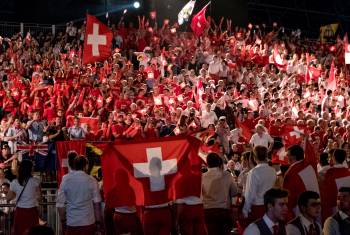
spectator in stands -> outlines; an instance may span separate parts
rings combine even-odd
[[[28,130],[29,140],[33,142],[40,143],[43,141],[44,132],[46,127],[46,123],[45,120],[40,120],[40,113],[37,111],[36,110],[33,114],[33,118],[27,122],[26,129]]]
[[[4,144],[1,149],[2,149],[0,159],[0,168],[3,169],[4,175],[5,173],[5,178],[11,181],[15,178],[15,176],[17,173],[17,166],[18,162],[16,158],[11,153],[11,151],[9,145],[5,144]]]
[[[80,120],[79,117],[74,117],[74,122],[73,126],[68,128],[68,135],[70,140],[75,140],[84,139],[86,134],[86,131],[82,128],[80,124]]]
[[[271,148],[274,141],[273,140],[271,136],[268,133],[267,134],[264,126],[260,124],[259,124],[254,128],[256,129],[256,133],[253,135],[252,136],[249,142],[253,147],[258,146],[263,146],[269,149],[270,148]]]
[[[17,143],[25,143],[27,140],[27,134],[24,128],[22,128],[20,120],[17,117],[14,121],[14,123],[8,130],[5,137],[4,136],[4,140],[5,142],[6,140],[11,148],[11,152],[14,153],[15,151],[15,147]]]
[[[287,224],[286,229],[287,235],[300,235],[304,234],[321,235],[322,233],[322,227],[317,221],[321,215],[321,203],[319,194],[315,192],[311,191],[306,191],[299,195],[298,204],[299,210],[301,214]]]
[[[20,165],[18,171],[18,178],[12,181],[10,186],[10,190],[7,196],[7,200],[10,201],[16,198],[16,207],[14,215],[14,221],[13,228],[14,234],[23,235],[27,229],[39,223],[39,216],[37,206],[38,208],[40,198],[41,198],[40,180],[32,176],[33,164],[30,160],[23,160]]]
[[[264,203],[266,211],[262,218],[250,224],[245,230],[243,234],[244,235],[286,235],[285,225],[285,221],[287,217],[288,213],[288,208],[287,204],[288,198],[288,192],[282,189],[275,189],[273,188],[269,190],[264,194]]]

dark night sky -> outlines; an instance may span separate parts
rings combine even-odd
[[[260,23],[264,22],[271,23],[275,21],[282,22],[286,27],[293,28],[299,28],[317,31],[320,25],[336,22],[342,22],[341,30],[348,29],[350,20],[350,0],[335,0],[331,1],[327,0],[294,0],[290,1],[272,0],[244,0],[248,5],[247,15],[249,20],[253,22]],[[0,0],[0,21],[7,21],[49,23],[62,23],[74,19],[83,18],[87,10],[91,13],[103,12],[105,0]],[[146,2],[168,7],[172,7],[167,11],[175,14],[172,18],[176,17],[179,8],[185,4],[188,0],[143,0]],[[227,6],[231,5],[231,8],[212,9],[227,16],[232,13],[227,9],[235,9],[235,2],[240,0],[212,0],[213,3],[218,2],[223,2]],[[132,0],[106,0],[109,7],[114,7],[133,2]],[[203,5],[208,0],[197,0],[197,5]],[[145,4],[146,10],[150,4]],[[305,11],[309,11],[308,15]]]

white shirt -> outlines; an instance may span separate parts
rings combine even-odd
[[[93,203],[97,203],[101,202],[101,198],[97,181],[92,177],[88,175],[82,171],[72,171],[64,176],[62,179],[62,182],[59,189],[56,203],[56,207],[60,208],[65,207],[66,202],[66,208],[67,226],[84,226],[94,224],[95,222],[94,210]]]
[[[251,209],[252,205],[264,205],[264,196],[265,192],[272,188],[274,186],[276,179],[276,171],[266,163],[259,163],[257,166],[250,170],[247,177],[246,187],[244,195],[245,199],[245,203],[243,209],[243,216],[247,217]]]
[[[214,111],[208,111],[210,112],[204,111],[202,113],[201,120],[201,124],[203,128],[207,128],[209,124],[216,124],[214,123],[218,120],[217,116]]]
[[[208,70],[209,74],[213,74],[218,75],[219,73],[222,69],[222,65],[220,60],[216,61],[218,62],[213,61],[212,60],[209,64]]]
[[[269,148],[269,142],[271,145],[274,141],[270,135],[266,133],[262,133],[262,134],[260,137],[258,133],[255,133],[251,138],[249,143],[254,147],[257,146],[263,146],[267,148]]]
[[[236,128],[230,131],[230,141],[235,144],[237,144],[239,141],[240,136],[241,132],[242,131],[238,128]]]
[[[17,179],[13,180],[10,184],[10,190],[14,192],[16,195],[17,207],[22,208],[30,208],[37,207],[38,205],[38,200],[40,196],[40,180],[36,178],[32,177],[31,177],[28,182],[18,202],[18,198],[21,193],[24,187],[20,185]]]
[[[344,96],[340,95],[337,97],[337,104],[338,104],[340,109],[344,108],[345,106],[345,104],[346,100]]]
[[[260,235],[260,231],[255,223],[251,223],[244,231],[243,235]],[[278,223],[274,223],[266,214],[263,217],[263,219],[267,226],[273,234],[273,226],[278,225]]]

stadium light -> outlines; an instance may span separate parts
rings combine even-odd
[[[133,3],[133,7],[136,9],[140,8],[140,2],[136,1]]]

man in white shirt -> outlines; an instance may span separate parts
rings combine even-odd
[[[317,221],[321,214],[321,206],[320,197],[318,193],[313,191],[306,191],[301,193],[298,199],[298,206],[301,214],[291,221],[290,221],[286,227],[286,231],[287,235],[302,235],[306,234],[317,235],[322,235],[322,229],[321,225]]]
[[[276,179],[276,173],[274,169],[267,164],[268,149],[263,146],[256,146],[253,151],[254,151],[254,158],[257,163],[257,165],[248,173],[245,194],[244,192],[245,201],[243,209],[243,217],[248,218],[248,222],[251,222],[262,217],[265,212],[264,201],[264,194],[270,189],[274,186]]]
[[[208,71],[209,73],[211,78],[215,80],[218,80],[219,76],[219,74],[222,69],[221,59],[216,55],[214,55],[213,59],[209,64]]]
[[[287,217],[288,213],[287,200],[288,202],[288,192],[282,189],[273,188],[269,190],[264,194],[264,204],[266,209],[266,213],[258,220],[248,226],[244,231],[243,235],[285,235],[286,233],[284,223]]]
[[[332,90],[328,90],[325,97],[324,97],[322,101],[321,106],[322,113],[327,113],[327,115],[330,111],[332,102]]]
[[[218,119],[216,114],[215,112],[211,110],[211,104],[209,103],[207,103],[203,112],[202,110],[201,120],[201,124],[203,128],[207,128],[209,124],[214,124],[216,123]]]
[[[62,227],[66,229],[66,235],[84,234],[85,235],[94,235],[96,230],[100,230],[101,220],[101,198],[97,181],[95,179],[84,172],[87,166],[87,159],[83,156],[79,156],[74,159],[74,170],[67,174],[62,180],[58,193],[56,204],[61,219]]]
[[[267,133],[265,132],[265,128],[263,125],[259,124],[255,126],[256,130],[256,133],[252,135],[252,136],[249,143],[253,146],[251,147],[259,146],[263,146],[269,149],[270,148],[271,148],[274,141],[272,137]]]

